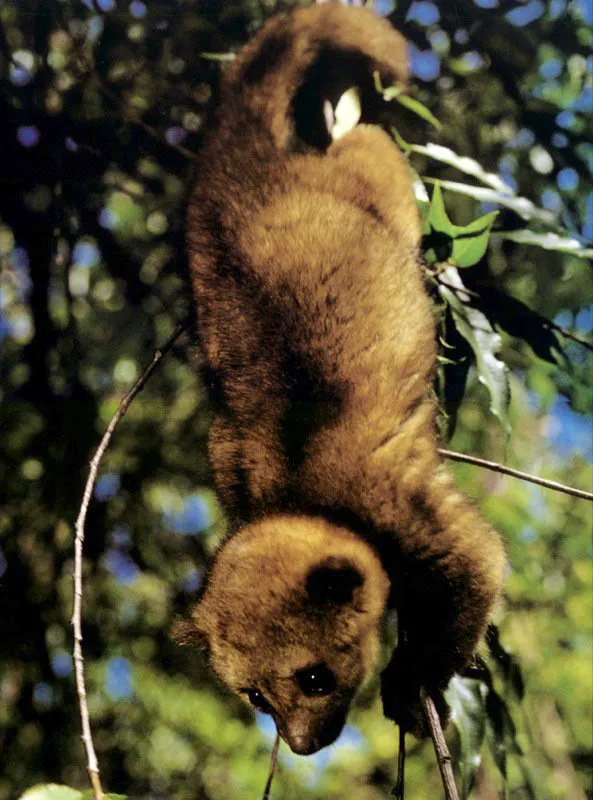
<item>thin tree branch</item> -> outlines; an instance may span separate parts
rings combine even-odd
[[[556,331],[566,338],[567,338],[575,342],[581,346],[593,352],[593,343],[590,342],[575,334],[551,320],[549,320],[540,315],[539,315],[543,325],[551,329]]]
[[[82,722],[82,739],[87,757],[87,768],[93,789],[95,800],[103,800],[104,796],[100,781],[98,763],[92,738],[84,677],[84,659],[82,649],[82,559],[86,517],[98,475],[99,466],[118,423],[125,414],[134,398],[142,389],[165,355],[172,347],[174,343],[187,328],[187,320],[178,326],[162,348],[155,351],[152,361],[121,402],[117,411],[110,422],[90,464],[90,468],[75,528],[74,587],[73,611],[71,621],[74,632],[74,642],[73,655],[75,670],[76,685]]]
[[[405,765],[406,757],[405,734],[405,729],[400,724],[399,729],[399,741],[398,760],[396,784],[392,791],[392,796],[397,800],[404,800],[405,780]]]
[[[429,728],[435,751],[445,793],[446,800],[459,800],[459,796],[457,790],[453,774],[451,757],[445,740],[439,717],[432,699],[423,686],[420,691],[420,697],[424,712]]]
[[[558,482],[546,479],[512,468],[506,466],[499,463],[441,448],[438,452],[446,458],[455,461],[467,463],[483,467],[492,471],[511,476],[553,490],[593,502],[593,493],[566,485]]]
[[[262,800],[269,800],[269,798],[272,782],[276,769],[277,765],[280,737],[278,733],[277,733],[272,753],[270,764],[269,773]]]

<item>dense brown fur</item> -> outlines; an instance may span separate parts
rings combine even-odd
[[[272,20],[241,52],[223,79],[220,107],[205,138],[189,211],[187,241],[198,316],[198,331],[214,407],[209,449],[219,495],[236,524],[233,535],[218,554],[204,596],[181,637],[207,642],[213,667],[230,688],[243,694],[256,689],[271,708],[282,735],[296,752],[309,753],[333,740],[341,728],[348,702],[371,668],[387,598],[386,570],[407,634],[405,664],[393,661],[383,693],[387,713],[410,725],[406,707],[415,705],[420,684],[437,691],[470,660],[500,589],[504,558],[499,538],[455,487],[438,457],[431,386],[436,353],[434,325],[418,262],[420,228],[408,168],[399,150],[382,130],[363,123],[335,143],[323,140],[323,103],[356,82],[367,94],[375,69],[386,84],[406,80],[405,46],[399,34],[369,11],[330,5],[310,7]],[[321,665],[336,677],[336,689],[306,696],[298,688],[297,672]],[[335,594],[335,576],[348,586]],[[322,575],[319,592],[312,577]]]

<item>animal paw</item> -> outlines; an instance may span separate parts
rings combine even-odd
[[[429,728],[425,716],[420,696],[420,690],[423,682],[413,660],[401,657],[396,649],[389,664],[381,676],[381,694],[383,705],[384,715],[406,731],[411,733],[418,738],[426,738],[429,734]],[[426,685],[426,688],[433,700],[443,728],[447,725],[449,715],[449,709],[441,690]]]

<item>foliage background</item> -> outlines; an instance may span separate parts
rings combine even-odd
[[[86,779],[73,681],[70,626],[73,523],[92,451],[127,388],[190,307],[182,250],[183,208],[195,149],[221,66],[206,54],[235,50],[272,12],[295,3],[140,0],[6,0],[0,3],[0,215],[2,388],[0,414],[0,800],[17,797],[30,785],[48,780],[84,787]],[[254,716],[213,684],[199,655],[173,646],[166,632],[175,610],[188,603],[200,583],[206,557],[225,530],[214,498],[205,453],[207,412],[190,343],[182,341],[134,404],[118,430],[94,496],[85,545],[85,637],[90,707],[104,785],[133,797],[177,800],[256,798],[263,790],[273,735],[267,718]],[[585,0],[463,0],[441,3],[376,3],[410,39],[415,94],[444,125],[440,134],[415,118],[413,142],[436,141],[478,161],[551,215],[574,238],[593,239],[591,9]],[[506,537],[510,566],[505,602],[499,612],[502,644],[518,657],[526,687],[524,699],[517,692],[517,676],[494,670],[498,695],[506,700],[518,730],[488,734],[495,745],[483,757],[472,796],[516,798],[593,798],[591,771],[593,571],[590,504],[468,467],[457,467],[458,481]],[[487,257],[463,274],[465,284],[483,296],[486,313],[502,336],[502,357],[511,369],[510,437],[494,418],[468,349],[447,318],[443,324],[444,353],[456,363],[444,368],[445,405],[456,425],[451,447],[591,489],[591,352],[529,314],[526,307],[585,339],[593,328],[591,263],[574,255],[515,243],[494,234]],[[282,754],[274,797],[373,799],[388,796],[394,780],[398,738],[370,690],[361,700],[340,742],[308,760]],[[406,797],[438,796],[439,780],[430,746],[410,743]],[[489,209],[468,196],[444,192],[450,216],[461,225]],[[473,182],[432,158],[410,156],[421,176]],[[499,231],[523,227],[524,220],[507,208],[496,221]],[[457,755],[464,744],[452,729],[451,746]],[[508,751],[506,782],[499,770]],[[513,306],[498,290],[521,302]]]

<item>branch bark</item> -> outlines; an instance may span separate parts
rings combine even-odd
[[[76,685],[82,724],[82,738],[87,758],[87,769],[93,789],[95,800],[103,800],[104,796],[100,780],[99,767],[91,732],[84,676],[84,658],[82,648],[82,559],[86,517],[98,475],[100,463],[109,444],[116,426],[127,411],[132,401],[142,389],[163,358],[179,337],[187,328],[188,324],[187,320],[178,326],[162,348],[155,351],[152,361],[120,403],[117,411],[110,422],[92,459],[75,528],[74,581],[74,598],[71,622],[74,633],[73,659],[74,661]]]
[[[451,757],[444,736],[439,717],[432,699],[423,686],[420,692],[421,701],[435,751],[445,794],[446,800],[459,800],[459,796],[455,782],[453,773]]]
[[[555,481],[549,480],[512,468],[506,466],[499,463],[441,448],[438,452],[446,458],[455,461],[467,463],[483,467],[492,471],[511,476],[547,488],[563,493],[593,502],[593,493],[563,484]]]

